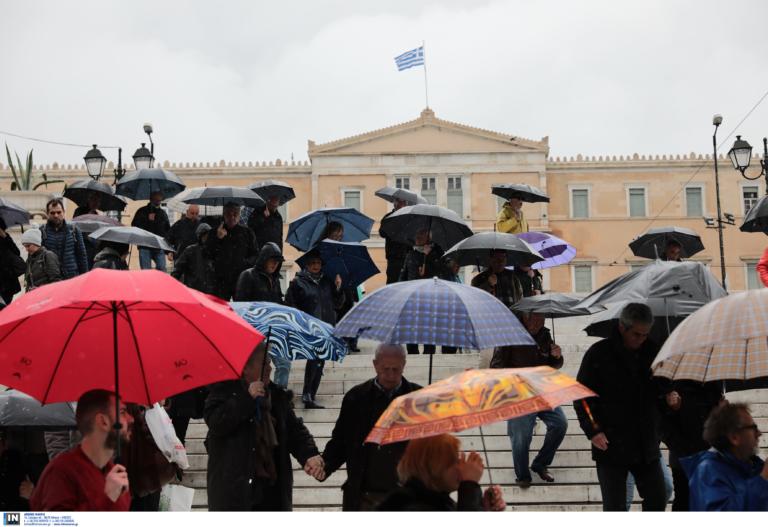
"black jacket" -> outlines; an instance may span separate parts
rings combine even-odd
[[[537,345],[523,346],[506,346],[498,348],[495,350],[490,363],[490,368],[520,368],[542,366],[549,366],[556,369],[560,369],[564,361],[562,354],[558,359],[551,355],[551,345],[553,342],[549,328],[542,327],[537,334],[532,336]]]
[[[233,299],[235,301],[263,301],[283,304],[283,294],[281,288],[279,271],[270,275],[263,270],[265,264],[269,258],[276,258],[282,261],[282,254],[277,245],[269,242],[261,248],[257,262],[253,268],[244,270],[239,277]]]
[[[117,270],[129,270],[128,266],[115,249],[109,247],[105,247],[95,255],[93,269],[99,268]]]
[[[205,256],[203,244],[197,243],[186,248],[182,254],[175,260],[171,275],[184,284],[189,287],[208,294],[214,294],[216,285],[216,279],[214,269],[213,262]]]
[[[336,310],[342,307],[344,299],[343,291],[337,290],[332,279],[324,275],[319,281],[315,281],[306,270],[301,270],[290,283],[285,298],[286,305],[293,307],[332,325],[336,324]]]
[[[283,247],[283,219],[278,210],[272,211],[268,217],[264,216],[265,207],[260,207],[253,210],[248,220],[248,226],[253,232],[260,247],[269,242],[276,243],[282,252]]]
[[[20,254],[20,250],[8,233],[5,237],[0,238],[0,294],[1,296],[10,298],[21,290],[21,286],[18,277],[25,272],[26,265]]]
[[[408,442],[400,442],[382,446],[363,442],[393,398],[420,389],[419,385],[410,382],[403,378],[400,386],[391,397],[377,387],[372,379],[354,387],[345,394],[335,426],[323,453],[326,477],[330,475],[346,463],[347,479],[343,486],[343,510],[348,511],[360,510],[360,498],[366,479],[372,475],[367,473],[369,461],[374,460],[377,467],[388,466],[388,473],[379,473],[375,475],[380,487],[376,489],[369,488],[364,490],[383,492],[394,489],[398,480],[396,467],[406,448]]]
[[[458,503],[453,501],[448,493],[429,490],[419,480],[411,479],[401,487],[395,490],[376,508],[380,511],[409,511],[416,512],[439,511],[482,511],[482,492],[478,483],[467,481],[461,482],[458,489]]]
[[[380,229],[379,234],[385,241],[385,257],[388,262],[398,262],[402,264],[408,253],[412,248],[409,244],[393,241]],[[396,211],[392,210],[384,215],[381,221],[382,222]]]
[[[205,405],[204,418],[209,428],[206,441],[208,455],[207,476],[208,508],[212,511],[250,510],[253,504],[253,490],[249,481],[255,473],[255,419],[257,403],[249,394],[244,380],[221,382],[211,386]],[[278,443],[274,451],[277,480],[275,485],[279,495],[279,502],[274,504],[273,510],[290,511],[292,507],[293,472],[290,457],[292,456],[303,466],[308,458],[318,455],[314,439],[300,419],[296,417],[292,405],[292,393],[270,383],[269,388],[272,405],[271,414],[275,421],[275,430]]]
[[[433,244],[429,256],[410,248],[407,254],[401,270],[399,281],[406,281],[430,278],[435,277],[446,279],[446,269],[442,262],[443,250],[437,245]],[[423,264],[425,268],[424,276],[420,276],[419,269]]]
[[[681,398],[681,407],[677,410],[671,410],[664,402],[661,421],[662,439],[669,448],[669,462],[672,467],[679,467],[679,458],[691,455],[703,450],[708,450],[711,446],[702,438],[704,423],[712,410],[716,407],[722,398],[721,388],[719,384],[715,382],[703,384],[695,381],[688,380],[672,381],[664,392],[677,391]]]
[[[472,286],[482,289],[493,295],[509,308],[523,298],[523,291],[520,283],[516,275],[513,271],[505,269],[499,273],[496,273],[497,282],[496,286],[491,286],[488,280],[492,273],[489,268],[474,277],[471,282]]]
[[[164,238],[170,229],[170,223],[167,214],[161,207],[153,205],[150,203],[137,210],[132,220],[131,225],[155,234]],[[154,220],[149,219],[150,212],[155,214]]]
[[[181,254],[187,247],[197,242],[196,230],[200,223],[199,219],[193,221],[185,216],[178,220],[171,226],[166,235],[166,239],[170,245],[174,248],[177,256]]]
[[[213,261],[216,281],[214,294],[225,300],[229,301],[235,291],[237,281],[242,271],[254,265],[258,255],[258,246],[253,232],[247,227],[237,224],[232,229],[224,228],[229,232],[224,238],[220,239],[216,236],[218,227],[214,227],[209,234],[205,246],[205,256]]]
[[[611,464],[624,465],[652,462],[660,457],[658,432],[660,391],[657,382],[653,379],[650,367],[659,350],[656,344],[648,339],[638,351],[631,351],[625,348],[617,330],[612,338],[602,340],[592,345],[584,355],[577,377],[578,382],[586,386],[599,396],[585,399],[594,420],[593,424],[581,400],[573,402],[582,429],[590,440],[597,433],[604,432],[610,444],[604,452],[592,446],[592,456],[594,460]]]
[[[537,290],[543,293],[542,276],[538,270],[534,270],[534,276],[530,277],[527,272],[516,268],[513,272],[514,272],[521,286],[523,296],[528,297],[537,294],[533,291]]]

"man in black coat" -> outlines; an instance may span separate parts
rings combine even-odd
[[[233,299],[235,301],[249,301],[270,302],[283,304],[283,296],[280,284],[279,266],[284,260],[280,248],[274,242],[267,242],[261,249],[256,263],[252,268],[244,270],[239,277]]]
[[[323,479],[323,463],[313,438],[303,423],[294,413],[291,393],[269,382],[271,368],[268,361],[264,361],[265,347],[263,341],[245,364],[241,380],[223,382],[212,385],[205,404],[204,417],[209,431],[205,442],[208,454],[207,477],[208,506],[210,511],[292,511],[293,472],[290,457],[294,457],[304,468],[307,473],[317,478]]]
[[[578,381],[599,396],[573,402],[581,427],[592,444],[592,457],[595,462],[603,500],[603,511],[626,511],[626,480],[629,472],[633,475],[640,495],[643,499],[642,507],[644,511],[664,511],[666,504],[664,479],[660,462],[658,423],[659,390],[653,378],[650,367],[659,350],[658,345],[646,339],[653,323],[652,311],[644,304],[630,303],[621,312],[617,333],[612,338],[601,340],[590,347],[583,358],[577,377]]]
[[[378,419],[394,398],[422,388],[402,377],[406,361],[406,353],[401,345],[382,344],[376,350],[373,362],[377,377],[351,388],[344,396],[340,412],[330,439],[323,453],[326,478],[346,463],[347,479],[343,486],[343,511],[372,511],[398,484],[397,466],[408,443],[400,442],[382,446],[363,443]]]
[[[240,214],[240,207],[234,203],[228,203],[224,206],[223,221],[213,233],[207,237],[205,255],[214,262],[215,276],[216,281],[214,294],[224,300],[229,301],[235,292],[236,284],[241,272],[254,264],[258,255],[258,246],[253,232],[247,227],[239,224]]]
[[[11,237],[7,232],[7,226],[4,220],[0,217],[0,295],[6,304],[10,304],[15,294],[21,291],[19,276],[23,274],[26,270],[26,264],[20,255],[20,250]]]
[[[385,241],[385,257],[387,261],[386,280],[387,284],[398,282],[400,279],[401,270],[405,261],[406,256],[411,249],[410,245],[392,240],[384,233],[380,229],[379,234]],[[382,223],[388,217],[407,204],[405,200],[395,200],[393,209],[382,217]]]
[[[502,250],[491,251],[488,268],[474,277],[471,282],[471,286],[479,288],[493,295],[503,303],[506,307],[510,308],[524,297],[524,292],[521,284],[515,272],[505,268],[507,260],[506,252]]]
[[[256,238],[258,245],[262,246],[269,242],[275,243],[282,252],[283,245],[283,219],[278,210],[280,202],[279,196],[270,196],[264,207],[255,208],[248,219],[248,226],[253,232]]]
[[[193,204],[188,206],[183,217],[177,221],[171,226],[166,235],[166,240],[174,249],[176,255],[181,255],[186,248],[197,242],[196,229],[200,225],[199,212],[199,205]]]
[[[149,203],[137,210],[131,224],[132,226],[140,228],[161,237],[165,237],[170,229],[170,223],[167,214],[160,206],[164,195],[160,192],[153,192],[150,196]],[[152,269],[151,264],[154,260],[156,269],[165,272],[166,270],[166,257],[164,252],[160,249],[155,249],[143,247],[139,247],[139,257],[141,269]]]
[[[174,262],[174,268],[171,275],[189,287],[208,294],[214,294],[216,283],[215,274],[213,263],[205,254],[205,245],[212,229],[210,225],[201,222],[196,229],[196,233],[198,242],[187,247]]]

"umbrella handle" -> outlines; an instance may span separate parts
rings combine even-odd
[[[479,429],[485,460],[487,469],[488,470],[489,484],[493,486],[493,482],[491,470],[491,466],[489,460],[482,426],[480,426]]]
[[[120,420],[119,372],[118,355],[118,326],[117,322],[118,310],[117,302],[111,301],[113,324],[113,347],[114,361],[115,383],[115,421],[113,427],[117,434],[115,461],[118,464],[121,456],[120,439],[121,430],[122,426]]]
[[[586,412],[590,422],[595,430],[599,430],[599,427],[595,421],[592,413],[586,401],[586,399],[581,399],[581,401],[582,405]]]

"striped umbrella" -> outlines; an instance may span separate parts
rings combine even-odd
[[[530,266],[534,269],[541,270],[565,264],[571,261],[576,256],[576,248],[559,238],[549,234],[541,232],[531,231],[532,232],[521,233],[517,235],[518,237],[526,242],[545,259]]]

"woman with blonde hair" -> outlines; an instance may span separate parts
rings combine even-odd
[[[411,440],[408,445],[397,467],[401,487],[393,491],[381,504],[377,509],[383,511],[503,511],[506,505],[499,486],[488,487],[483,494],[479,484],[484,468],[481,456],[474,451],[468,454],[459,451],[460,441],[452,435],[444,434],[436,436]],[[457,503],[450,497],[450,493],[459,490]]]

